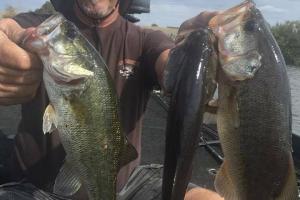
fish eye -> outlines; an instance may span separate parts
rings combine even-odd
[[[66,33],[66,36],[70,39],[72,40],[76,38],[75,37],[77,36],[77,31],[74,29],[68,29]]]
[[[246,22],[244,26],[244,30],[249,32],[253,32],[257,30],[258,29],[258,25],[254,20],[250,20]]]
[[[66,32],[65,32],[67,37],[72,40],[76,38],[74,37],[76,37],[78,32],[77,31],[77,30],[74,26],[73,24],[68,24],[70,23],[66,24]]]

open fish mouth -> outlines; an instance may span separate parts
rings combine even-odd
[[[209,26],[216,35],[218,36],[219,40],[218,44],[220,53],[224,56],[229,57],[246,55],[250,51],[255,50],[256,46],[256,37],[255,32],[259,30],[259,26],[257,22],[253,18],[253,14],[252,10],[255,6],[255,4],[251,2],[246,1],[239,5],[223,12],[212,18],[209,23]],[[242,44],[247,44],[247,46],[240,45]]]
[[[26,35],[23,40],[23,46],[25,46],[31,49],[31,51],[37,52],[38,54],[42,54],[46,55],[50,52],[46,50],[47,48],[47,41],[56,33],[60,31],[54,31],[66,20],[60,15],[53,15],[47,19],[36,28],[37,29],[32,30],[28,33]]]
[[[249,1],[246,1],[241,4],[237,6],[222,12],[216,16],[211,20],[210,19],[209,26],[212,27],[222,26],[226,25],[231,24],[231,26],[234,26],[241,23],[241,21],[245,21],[245,19],[250,17],[249,14],[250,13],[245,11],[250,10],[256,5],[254,3]],[[230,31],[230,26],[227,26],[228,30],[227,28],[226,31]]]
[[[87,57],[86,52],[79,52],[76,45],[74,44],[74,40],[78,40],[82,39],[82,38],[77,27],[70,22],[65,19],[62,15],[58,14],[52,16],[46,20],[39,26],[35,29],[28,32],[23,42],[24,46],[31,49],[31,51],[36,52],[40,57],[43,62],[44,66],[44,73],[48,74],[47,78],[50,78],[58,84],[67,85],[79,85],[86,82],[90,78],[94,77],[94,72],[87,69],[73,61],[80,57],[82,58]]]

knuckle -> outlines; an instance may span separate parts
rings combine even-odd
[[[0,29],[0,43],[1,47],[5,46],[5,42],[7,41],[7,37],[5,33]]]
[[[30,57],[28,55],[22,54],[23,55],[19,55],[16,61],[16,63],[18,66],[19,67],[24,70],[27,70],[32,68],[32,63]]]
[[[5,27],[13,24],[17,22],[16,21],[10,18],[4,18],[0,20],[0,30],[1,30]]]
[[[0,30],[1,32],[5,32],[6,27],[13,22],[10,21],[13,20],[8,18],[4,18],[0,20]]]
[[[18,58],[17,63],[20,68],[24,70],[29,70],[33,69],[38,72],[42,70],[42,65],[40,61],[35,55],[31,55],[30,53],[26,52],[23,53],[18,56]]]
[[[0,39],[3,39],[4,37],[7,38],[7,36],[9,33],[8,29],[16,24],[18,23],[14,20],[10,18],[4,18],[0,20]]]

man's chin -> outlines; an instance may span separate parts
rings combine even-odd
[[[104,18],[112,11],[107,11],[99,12],[101,11],[96,12],[91,10],[82,8],[82,10],[86,16],[87,16],[94,19],[99,19],[99,20]]]
[[[100,13],[102,14],[96,13],[86,13],[86,17],[87,16],[91,18],[100,20],[106,17],[108,14],[104,14]]]

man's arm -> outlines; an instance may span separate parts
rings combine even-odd
[[[164,72],[167,62],[170,51],[170,49],[166,49],[168,50],[164,50],[160,55],[157,60],[155,64],[155,69],[157,76],[158,82],[163,90],[164,90],[163,85],[163,76]]]
[[[12,19],[4,19],[0,21],[0,105],[10,105],[24,103],[29,101],[35,96],[36,92],[41,80],[42,75],[41,62],[35,55],[25,50],[18,45],[21,44],[25,31],[25,29],[21,28],[17,22]]]
[[[225,199],[221,197],[216,193],[207,189],[202,188],[198,187],[190,190],[186,193],[184,200],[223,200]]]

